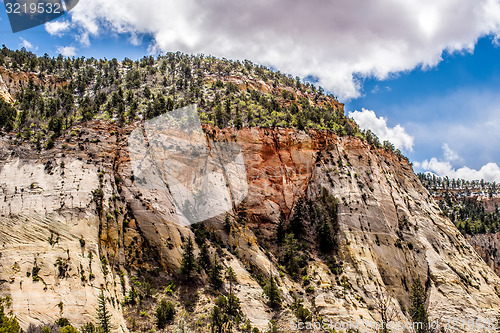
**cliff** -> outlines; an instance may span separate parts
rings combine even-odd
[[[500,247],[500,233],[488,233],[486,234],[481,234],[471,235],[467,236],[468,241],[473,245],[475,249],[489,266],[500,276],[500,259],[499,255]]]
[[[54,321],[65,316],[75,327],[94,320],[98,294],[103,286],[112,311],[114,325],[118,331],[146,331],[154,327],[154,306],[163,298],[172,300],[178,310],[174,323],[183,319],[193,331],[206,332],[215,294],[206,288],[206,273],[201,271],[196,279],[188,283],[178,277],[183,242],[190,236],[196,240],[196,231],[205,230],[211,255],[218,254],[224,266],[233,268],[236,274],[235,294],[240,300],[243,313],[253,326],[265,331],[272,318],[282,330],[294,331],[293,295],[297,296],[315,317],[341,323],[350,320],[380,320],[380,299],[387,299],[395,314],[393,320],[409,320],[410,287],[417,278],[425,285],[429,317],[440,322],[470,320],[485,324],[496,317],[500,308],[500,279],[447,218],[442,217],[436,204],[414,174],[411,165],[394,154],[374,147],[355,137],[339,137],[327,131],[282,129],[205,127],[207,148],[211,152],[215,142],[230,142],[240,146],[244,157],[248,194],[243,205],[234,205],[227,231],[224,213],[192,227],[175,223],[175,206],[170,194],[140,186],[132,173],[128,148],[128,136],[139,123],[121,127],[108,122],[93,121],[72,127],[56,141],[53,149],[37,151],[27,144],[17,144],[10,135],[0,136],[0,226],[0,292],[12,296],[13,310],[23,327]],[[298,279],[288,273],[280,260],[282,248],[275,240],[280,217],[289,221],[301,196],[316,204],[325,192],[337,199],[336,250],[325,256],[316,249],[316,226],[310,221],[304,222],[303,241],[307,258]],[[270,309],[263,294],[262,284],[271,274],[276,277],[284,303],[280,310]],[[145,292],[138,305],[124,302],[132,287]],[[172,292],[166,288],[173,280],[178,288]],[[481,331],[469,326],[459,328],[465,332]],[[243,223],[237,216],[243,209],[247,213]],[[184,309],[193,313],[186,317]]]

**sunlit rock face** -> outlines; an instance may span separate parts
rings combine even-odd
[[[52,322],[66,316],[76,327],[94,319],[98,295],[102,286],[108,298],[115,325],[125,332],[147,330],[146,326],[132,326],[130,319],[132,310],[122,303],[134,279],[152,271],[160,282],[177,276],[183,250],[181,246],[188,236],[194,237],[193,225],[183,209],[186,200],[195,206],[196,188],[210,194],[200,205],[211,215],[194,214],[223,246],[221,262],[235,270],[238,282],[234,287],[244,313],[254,326],[264,330],[273,317],[255,273],[276,276],[285,305],[277,321],[279,329],[293,331],[294,314],[285,306],[293,302],[292,294],[297,294],[314,314],[330,321],[381,320],[376,305],[382,294],[388,296],[397,321],[409,320],[409,291],[416,278],[425,286],[430,318],[443,322],[467,319],[486,324],[500,311],[500,279],[484,262],[448,219],[442,217],[436,204],[414,175],[411,165],[391,153],[371,147],[357,138],[349,137],[340,138],[328,132],[257,128],[221,129],[205,126],[202,132],[182,138],[182,133],[169,132],[171,143],[185,151],[199,151],[195,157],[164,150],[164,146],[150,146],[149,157],[136,160],[130,142],[144,142],[148,131],[135,132],[140,124],[121,127],[100,122],[91,122],[73,129],[57,141],[54,149],[38,152],[27,145],[15,146],[7,135],[0,140],[0,293],[12,295],[14,311],[24,328],[30,323]],[[317,251],[315,226],[305,223],[304,238],[309,247],[308,285],[282,274],[277,262],[280,249],[274,241],[280,216],[290,217],[300,196],[316,201],[323,190],[338,199],[338,251],[332,254],[342,265],[341,274],[333,274]],[[190,323],[199,320],[214,303],[201,286],[194,306]],[[227,210],[232,220],[241,205],[247,207],[246,225],[233,223],[229,234],[223,228]],[[138,160],[150,167],[160,153],[168,157],[154,168],[142,166],[143,175],[137,174]],[[165,297],[162,287],[155,290],[155,300]],[[144,175],[152,176],[154,186],[145,186]],[[215,245],[210,239],[210,254],[215,253]],[[462,331],[481,331],[466,326]],[[198,279],[206,281],[203,272]],[[221,154],[228,147],[230,154]]]
[[[220,142],[208,142],[198,117],[196,105],[192,105],[181,109],[170,112],[146,122],[131,133],[128,139],[130,162],[136,185],[146,191],[153,191],[166,195],[170,195],[174,202],[177,215],[177,223],[184,226],[201,222],[232,210],[233,206],[241,203],[247,195],[248,191],[245,166],[240,148],[236,143],[224,141]]]

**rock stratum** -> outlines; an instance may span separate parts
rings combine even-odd
[[[282,129],[205,127],[208,150],[215,141],[236,143],[240,146],[244,157],[249,193],[245,201],[246,223],[237,223],[238,206],[229,214],[232,222],[229,233],[224,226],[226,215],[220,215],[202,223],[211,236],[208,241],[210,254],[219,253],[223,265],[234,269],[237,279],[234,292],[240,300],[243,313],[253,326],[265,331],[272,319],[281,331],[296,331],[292,323],[297,320],[289,306],[294,302],[292,295],[297,295],[316,318],[336,322],[381,320],[378,308],[381,299],[388,299],[394,311],[393,321],[409,321],[410,291],[413,281],[419,279],[425,287],[429,317],[442,323],[454,322],[460,332],[481,332],[480,326],[460,326],[463,321],[486,324],[495,319],[500,309],[500,279],[447,218],[442,217],[437,205],[415,175],[411,165],[394,154],[371,146],[356,137],[339,137],[327,131]],[[175,208],[170,194],[138,186],[131,172],[127,140],[137,123],[122,128],[102,121],[92,121],[72,128],[56,141],[53,149],[37,151],[27,144],[15,144],[14,136],[0,136],[0,294],[12,296],[12,308],[22,327],[52,322],[64,316],[76,327],[95,320],[97,298],[102,287],[111,309],[114,332],[147,331],[154,327],[154,309],[160,298],[172,299],[178,311],[174,323],[184,320],[191,331],[206,332],[214,294],[205,288],[206,274],[202,271],[193,283],[183,282],[177,278],[183,251],[182,244],[190,235],[194,240],[196,226],[181,226],[175,223]],[[325,191],[338,199],[337,230],[335,236],[337,248],[330,256],[335,257],[342,270],[333,274],[324,257],[315,250],[315,227],[305,222],[304,238],[310,249],[306,266],[308,282],[291,278],[279,263],[280,248],[274,241],[280,216],[290,217],[300,197],[315,201]],[[272,275],[277,278],[284,305],[278,310],[268,308],[259,279]],[[124,302],[133,285],[138,289],[145,287],[145,279],[152,292],[138,305],[130,306]],[[173,280],[178,287],[173,293],[164,289]],[[360,327],[360,332],[369,332],[368,328]]]

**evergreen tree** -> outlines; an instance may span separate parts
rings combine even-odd
[[[211,267],[211,262],[208,249],[208,245],[204,241],[200,248],[200,252],[197,260],[198,264],[198,266],[202,268],[206,271],[208,272]]]
[[[0,129],[4,128],[6,131],[10,131],[13,127],[13,123],[15,119],[16,115],[16,110],[12,107],[1,98],[0,99]]]
[[[276,236],[276,240],[278,244],[281,244],[283,241],[285,237],[285,217],[283,213],[281,212],[277,227]]]
[[[285,243],[283,247],[283,254],[280,260],[281,260],[285,267],[288,273],[294,277],[297,277],[300,268],[299,263],[299,245],[296,239],[293,234],[287,234],[285,239]]]
[[[222,285],[223,284],[222,273],[222,266],[219,262],[216,256],[214,256],[212,266],[209,272],[209,283],[214,290],[218,290]]]
[[[417,333],[423,333],[427,332],[428,321],[428,317],[426,309],[426,296],[425,291],[420,281],[421,280],[416,279],[412,286],[410,298],[411,305],[410,310],[410,314],[415,327]]]
[[[224,332],[224,328],[227,327],[229,320],[228,315],[224,314],[220,307],[216,304],[213,308],[210,316],[211,320],[211,332],[214,333],[220,333]]]
[[[333,234],[332,229],[330,225],[327,220],[323,220],[318,227],[317,232],[317,239],[319,248],[321,252],[326,253],[330,253],[334,245]]]
[[[274,276],[271,275],[269,282],[265,285],[263,290],[265,295],[268,299],[269,303],[268,303],[270,307],[275,308],[277,308],[281,306],[281,302],[282,302],[278,287],[277,286]]]
[[[160,329],[164,329],[168,321],[170,321],[174,319],[176,311],[174,304],[170,301],[165,300],[167,299],[162,299],[160,303],[156,309],[156,324],[159,330]]]
[[[93,323],[89,322],[85,323],[80,329],[80,332],[83,333],[96,333],[97,331],[97,330]]]
[[[246,200],[243,200],[238,207],[237,215],[238,221],[238,223],[245,225],[247,218],[247,211]]]
[[[232,267],[228,267],[226,271],[226,278],[227,280],[230,284],[230,294],[232,294],[232,287],[233,283],[237,283],[237,279],[236,274]]]
[[[295,315],[300,322],[304,322],[311,321],[312,319],[312,315],[310,311],[306,308],[303,305],[303,301],[296,296],[294,294],[294,301],[291,307],[294,312]]]
[[[101,289],[101,292],[98,298],[97,317],[101,329],[103,333],[110,333],[111,331],[111,315],[109,311],[106,303],[106,299],[104,295],[103,289]]]
[[[234,318],[237,319],[241,319],[241,314],[240,301],[238,297],[237,297],[233,294],[229,294],[227,298],[227,303],[226,312],[229,316]]]
[[[239,105],[238,107],[237,105],[235,113],[235,117],[234,124],[237,129],[242,129],[240,128],[244,125],[243,124],[241,116],[239,109]]]
[[[196,267],[196,263],[194,255],[194,247],[193,242],[191,237],[188,237],[183,246],[184,251],[181,263],[180,271],[183,276],[184,274],[184,277],[188,278],[192,277],[193,272]]]
[[[227,234],[229,234],[231,230],[231,222],[229,213],[226,213],[225,218],[224,224],[224,228]]]
[[[289,228],[291,233],[298,239],[302,236],[304,231],[304,227],[303,223],[307,207],[307,206],[304,201],[304,198],[300,197],[297,202],[294,211],[292,218],[290,219],[290,223]]]

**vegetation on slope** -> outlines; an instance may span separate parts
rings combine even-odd
[[[497,195],[497,186],[495,182],[490,183],[483,180],[469,181],[462,179],[450,179],[447,177],[443,178],[428,174],[417,174],[422,183],[429,191],[437,199],[442,212],[454,222],[458,229],[464,234],[469,234],[494,233],[500,231],[500,211],[496,204],[494,211],[488,212],[483,202],[478,201],[478,197],[485,197],[492,198]]]
[[[382,142],[371,132],[361,132],[355,123],[344,115],[343,107],[334,96],[327,94],[320,88],[247,61],[243,62],[221,60],[201,55],[191,56],[178,53],[170,53],[156,58],[146,57],[136,62],[125,58],[124,62],[80,58],[38,57],[26,50],[10,51],[4,47],[0,53],[0,62],[16,82],[7,82],[16,101],[11,105],[0,100],[0,117],[3,131],[15,133],[18,141],[29,141],[38,149],[51,148],[55,140],[75,124],[94,119],[100,119],[120,124],[150,119],[177,108],[196,103],[202,122],[220,127],[260,126],[265,127],[291,127],[303,130],[314,129],[331,131],[341,136],[350,135],[365,139],[371,144],[401,154],[388,142]],[[338,284],[350,289],[349,282],[342,277],[342,263],[336,259],[338,222],[337,217],[338,200],[323,190],[315,200],[305,197],[297,203],[289,219],[282,216],[275,243],[269,242],[261,244],[267,250],[274,247],[280,276],[287,274],[294,280],[302,284],[308,295],[314,295],[313,273],[307,263],[312,257],[318,257],[327,263]],[[208,282],[210,292],[217,296],[209,319],[213,331],[240,326],[242,331],[250,331],[251,326],[240,312],[239,301],[232,288],[237,282],[231,276],[223,248],[231,250],[221,236],[207,230],[203,224],[191,226],[196,238],[185,240],[182,266],[178,276],[170,276],[182,288],[189,284],[191,292],[182,291],[182,306],[188,310],[199,296],[197,289],[201,282]],[[156,316],[155,324],[161,330],[176,317],[176,307],[181,307],[173,296],[175,285],[170,279],[167,287],[156,282],[154,276],[157,272],[153,270],[131,280],[131,286],[127,291],[123,282],[125,310],[131,329],[152,325],[152,316]],[[283,305],[278,276],[266,276],[256,267],[252,266],[248,269],[263,288],[270,307],[275,311]],[[243,206],[238,207],[235,218],[226,218],[224,229],[228,235],[236,224],[245,226],[246,213]],[[98,215],[106,215],[101,186],[92,193]],[[291,308],[300,320],[310,320],[311,314],[298,299]],[[99,321],[104,331],[108,324],[105,306],[101,299]],[[104,255],[101,260],[107,272],[107,261]],[[193,240],[200,250],[196,258]],[[309,235],[304,234],[305,229],[314,231]],[[161,302],[157,295],[167,296]],[[119,275],[124,282],[124,272]],[[33,75],[22,76],[25,72]]]
[[[1,130],[8,131],[15,130],[18,140],[30,140],[39,150],[43,147],[51,148],[55,139],[74,124],[93,119],[104,119],[124,123],[153,118],[169,111],[192,104],[198,104],[200,120],[204,123],[224,127],[293,127],[301,130],[310,129],[330,130],[340,136],[351,135],[365,139],[372,145],[394,151],[402,158],[401,153],[389,142],[381,142],[371,131],[360,131],[355,122],[344,115],[343,104],[339,103],[336,97],[309,83],[303,83],[300,78],[287,75],[247,61],[233,61],[202,55],[188,55],[180,53],[169,53],[156,57],[148,56],[136,61],[126,58],[122,61],[80,57],[76,58],[50,57],[46,54],[40,58],[24,49],[15,52],[4,47],[0,51],[0,66],[4,66],[12,74],[7,83],[15,100],[13,108],[2,102],[0,108]],[[16,73],[30,73],[22,80],[17,77]]]

